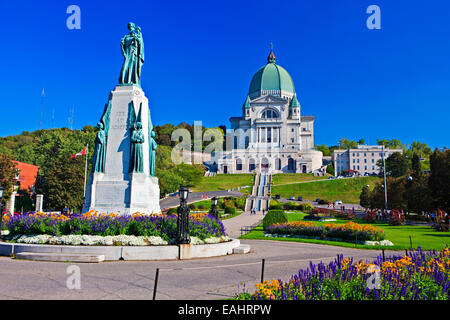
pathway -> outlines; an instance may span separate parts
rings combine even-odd
[[[232,238],[237,238],[241,235],[240,232],[241,228],[245,226],[250,226],[254,227],[261,223],[264,217],[263,213],[251,214],[248,211],[230,219],[223,220],[222,222],[225,228],[227,235]]]
[[[75,263],[39,262],[11,259],[7,257],[0,257],[0,281],[1,285],[0,299],[51,299],[62,300],[73,299],[78,300],[87,299],[92,300],[119,299],[152,300],[156,267],[160,269],[156,299],[173,300],[196,299],[226,299],[243,290],[243,282],[250,293],[254,291],[256,283],[260,281],[261,271],[261,259],[265,259],[264,279],[278,279],[287,280],[301,268],[307,268],[310,261],[316,263],[333,261],[340,252],[346,257],[353,257],[354,261],[364,260],[372,261],[381,251],[375,251],[295,242],[262,240],[241,240],[242,243],[251,245],[252,251],[247,254],[235,254],[222,257],[175,261],[128,261],[106,262],[98,264],[77,264],[80,269],[80,290],[69,290],[66,285],[68,278],[67,268]],[[386,255],[392,254],[386,251]]]
[[[198,201],[211,199],[213,197],[225,197],[229,196],[238,197],[242,197],[243,195],[241,192],[233,190],[227,191],[226,189],[221,191],[196,192],[189,193],[187,202],[190,203]],[[179,206],[180,202],[178,195],[173,196],[169,196],[160,200],[160,206],[162,210],[170,208]]]

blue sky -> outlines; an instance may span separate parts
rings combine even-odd
[[[116,85],[123,60],[120,49],[120,39],[127,31],[127,22],[132,21],[142,27],[146,58],[142,71],[142,86],[149,100],[154,124],[202,121],[205,126],[229,125],[229,117],[240,115],[252,76],[265,62],[272,41],[277,63],[285,68],[293,78],[303,115],[315,115],[315,144],[337,145],[339,138],[355,139],[364,138],[366,143],[375,144],[377,139],[399,139],[406,143],[421,141],[433,147],[449,147],[448,122],[450,118],[450,0],[415,1],[409,0],[383,1],[379,0],[301,1],[232,0],[228,1],[109,1],[1,1],[0,6],[3,42],[0,58],[3,64],[0,80],[2,110],[0,137],[39,129],[41,90],[45,89],[43,128],[68,126],[69,111],[74,106],[74,128],[81,128],[87,124],[96,125],[110,92]],[[67,6],[77,4],[81,10],[81,30],[69,30],[66,26]],[[368,30],[366,8],[373,3],[381,8],[381,30]]]

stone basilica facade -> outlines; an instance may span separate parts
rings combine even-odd
[[[227,149],[223,152],[215,152],[211,160],[213,170],[219,173],[247,173],[256,172],[283,173],[309,173],[322,174],[326,171],[322,165],[322,152],[314,150],[314,116],[301,116],[301,108],[292,79],[286,70],[277,64],[272,48],[265,65],[260,68],[253,77],[250,84],[248,95],[242,108],[242,116],[230,118],[231,130],[227,130]]]

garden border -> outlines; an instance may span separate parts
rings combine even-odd
[[[13,256],[18,253],[28,252],[37,253],[86,254],[90,254],[105,255],[105,261],[128,260],[128,261],[145,260],[151,261],[162,260],[180,260],[196,258],[201,258],[221,256],[232,254],[234,249],[240,246],[240,240],[236,239],[232,239],[231,241],[214,244],[207,244],[195,245],[191,244],[173,245],[147,246],[81,246],[59,245],[29,244],[4,242],[0,242],[0,256]]]

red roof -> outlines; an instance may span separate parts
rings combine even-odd
[[[16,165],[16,169],[20,170],[19,171],[18,179],[15,181],[19,181],[20,189],[30,190],[32,186],[34,186],[36,183],[39,167],[39,166],[34,165],[17,161],[12,161],[17,164]]]

